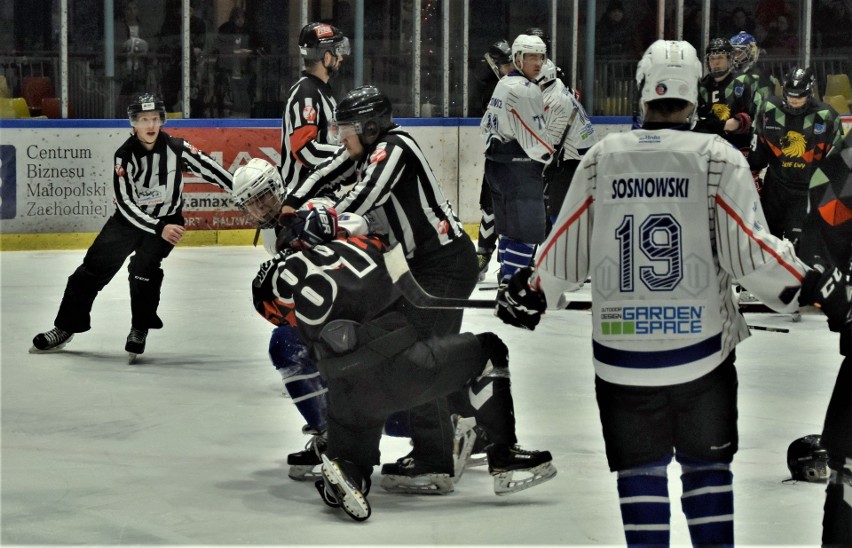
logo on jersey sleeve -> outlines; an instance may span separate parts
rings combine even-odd
[[[385,160],[388,156],[387,152],[384,147],[384,142],[370,155],[370,163],[373,164],[381,162]]]
[[[17,188],[16,173],[16,150],[14,146],[10,145],[0,145],[0,219],[11,219],[16,217]]]
[[[120,178],[124,178],[126,176],[126,172],[124,168],[121,164],[115,164],[115,171],[116,175]]]
[[[188,148],[193,155],[197,155],[199,154],[199,150],[193,145],[187,142]]]
[[[317,116],[317,112],[315,108],[311,105],[306,105],[303,109],[302,114],[303,118],[310,123],[315,123]]]

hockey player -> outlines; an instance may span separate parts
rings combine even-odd
[[[837,113],[827,105],[813,98],[814,77],[811,69],[793,67],[784,78],[782,97],[774,97],[765,102],[755,121],[755,144],[748,160],[751,169],[755,171],[767,168],[760,197],[770,232],[777,237],[785,237],[796,244],[801,258],[810,263],[815,255],[821,255],[818,232],[805,227],[805,222],[808,209],[808,189],[813,172],[833,148],[839,145],[843,138],[841,121]]]
[[[708,73],[702,78],[699,88],[699,101],[695,131],[706,133],[714,133],[722,136],[745,155],[749,152],[751,137],[751,126],[759,100],[751,84],[743,75],[735,76],[733,72],[733,47],[726,38],[713,38],[705,49],[705,62]]]
[[[545,60],[545,43],[537,36],[520,34],[512,44],[513,70],[498,82],[486,112],[481,121],[480,128],[486,146],[485,177],[492,194],[496,229],[499,238],[498,259],[501,267],[497,282],[508,280],[516,270],[530,264],[536,245],[543,241],[547,226],[544,198],[543,168],[550,163],[554,150],[546,137],[542,91],[535,84]]]
[[[309,198],[326,189],[352,185],[349,190],[335,201],[334,208],[340,213],[369,214],[389,230],[390,243],[402,245],[416,280],[433,295],[468,298],[476,286],[479,270],[474,246],[440,188],[439,183],[423,152],[411,136],[392,122],[392,106],[387,96],[373,86],[363,86],[349,92],[340,102],[335,112],[336,133],[343,147],[286,196],[284,211],[294,211]],[[449,492],[453,490],[453,434],[447,402],[442,397],[410,411],[410,426],[414,447],[411,454],[383,467],[383,487],[394,492]],[[403,301],[397,305],[423,338],[458,333],[462,322],[462,310],[420,310]]]
[[[497,83],[500,79],[511,71],[512,65],[511,49],[507,41],[499,40],[490,46],[483,59],[474,69],[474,76],[481,86],[479,95],[481,109],[472,115],[481,117],[485,112]],[[479,275],[479,281],[484,281],[491,258],[496,249],[497,235],[495,231],[492,199],[490,189],[484,177],[483,178],[479,200],[481,215],[477,243],[477,252],[480,270]]]
[[[252,287],[256,310],[273,323],[291,322],[311,346],[329,388],[328,447],[323,456],[323,479],[315,483],[323,499],[330,507],[340,507],[355,520],[362,521],[372,515],[368,499],[373,466],[379,462],[379,444],[385,419],[393,412],[420,406],[462,389],[478,396],[474,411],[477,423],[485,429],[492,444],[487,448],[489,471],[494,478],[495,494],[504,495],[525,489],[552,478],[556,473],[549,451],[526,451],[517,446],[506,347],[492,332],[475,335],[468,333],[425,337],[393,307],[398,296],[384,264],[385,239],[377,236],[345,234],[340,240],[335,210],[319,206],[306,213],[297,213],[303,222],[292,224],[287,233],[291,246],[262,265]]]
[[[329,82],[351,51],[349,41],[338,28],[324,23],[314,22],[302,27],[298,44],[304,67],[301,78],[290,88],[282,118],[281,177],[286,183],[294,186],[300,182],[321,163],[340,148],[329,133],[336,102]],[[286,390],[307,422],[302,429],[310,438],[304,450],[288,455],[289,477],[296,480],[317,479],[320,462],[319,454],[325,446],[325,430],[326,388],[296,330],[284,323],[272,332],[269,348],[270,357],[275,368],[281,374]],[[276,253],[276,228],[266,228],[263,232],[264,247],[272,254]],[[251,173],[262,180],[269,177],[260,164],[260,169]],[[247,170],[249,185],[254,179]]]
[[[810,181],[808,215],[814,217],[813,222],[807,224],[814,227],[823,247],[823,259],[834,265],[852,265],[852,174],[852,132],[848,132],[840,147],[833,147],[819,167],[815,169]]]
[[[732,475],[729,466],[738,447],[735,346],[749,335],[745,320],[734,305],[731,284],[735,279],[779,312],[794,308],[799,287],[808,269],[795,255],[790,244],[769,234],[745,158],[719,137],[689,131],[698,95],[701,62],[688,42],[660,40],[651,45],[639,63],[636,77],[645,127],[638,130],[607,135],[582,158],[554,228],[537,253],[535,272],[528,268],[517,273],[505,290],[498,293],[498,316],[507,323],[533,329],[546,307],[559,308],[563,291],[580,285],[592,271],[592,344],[597,398],[609,466],[617,475],[617,484],[627,545],[668,545],[670,536],[667,468],[673,457],[681,464],[683,488],[681,503],[693,545],[732,545],[734,541]]]
[[[560,209],[572,177],[581,158],[597,140],[593,126],[585,110],[571,89],[566,87],[557,76],[557,67],[549,58],[544,65],[537,82],[542,90],[545,108],[545,121],[547,138],[556,152],[555,158],[545,171],[546,200],[548,220],[552,222],[556,217]]]
[[[82,263],[69,278],[52,330],[34,336],[31,352],[42,352],[62,349],[74,335],[91,329],[90,313],[97,294],[111,281],[129,255],[133,254],[128,265],[131,306],[131,329],[124,348],[129,354],[131,363],[144,352],[149,329],[162,329],[163,323],[157,314],[163,277],[162,263],[185,234],[183,215],[183,172],[195,173],[206,181],[230,192],[232,185],[232,175],[210,157],[182,139],[171,137],[160,129],[167,119],[163,101],[155,95],[143,92],[126,108],[133,134],[116,150],[113,181],[115,213],[110,217],[86,254]]]
[[[755,94],[755,113],[759,110],[762,102],[775,95],[775,84],[778,80],[769,75],[757,65],[760,49],[755,38],[744,30],[731,37],[729,41],[733,49],[732,54],[733,71],[736,76],[743,75]]]

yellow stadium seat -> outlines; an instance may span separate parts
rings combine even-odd
[[[846,114],[850,114],[850,106],[844,96],[840,95],[826,95],[824,98],[824,102],[834,108],[837,113],[842,115]]]
[[[0,98],[11,98],[11,93],[6,76],[4,75],[0,75]]]
[[[826,78],[826,86],[825,95],[839,95],[844,96],[847,102],[852,102],[852,86],[850,86],[849,76],[844,73],[839,74],[828,74]]]
[[[17,97],[11,99],[12,108],[14,109],[17,118],[30,118],[31,116],[29,107],[26,101],[23,97]]]
[[[167,119],[181,119],[183,118],[183,114],[180,110],[176,112],[167,112],[166,115]]]
[[[11,102],[11,99],[7,98],[0,98],[0,119],[10,119],[17,118],[17,115]]]

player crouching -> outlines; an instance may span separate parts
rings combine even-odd
[[[463,389],[476,398],[475,420],[492,444],[485,450],[496,494],[503,495],[526,489],[552,478],[556,473],[549,451],[527,451],[517,445],[508,363],[508,348],[494,333],[462,333],[421,340],[413,326],[393,308],[400,297],[384,264],[388,243],[384,236],[366,232],[367,222],[353,223],[351,214],[347,226],[362,228],[341,231],[335,209],[320,205],[281,218],[288,226],[279,242],[287,245],[261,267],[252,285],[255,308],[272,324],[292,323],[307,344],[328,387],[327,446],[322,456],[322,478],[315,484],[325,504],[342,509],[356,521],[364,521],[372,514],[368,500],[373,466],[379,462],[379,442],[388,416]],[[270,207],[269,214],[276,215],[280,206],[275,199],[271,205],[252,202],[254,207]],[[251,218],[262,219],[268,216],[252,207]],[[274,184],[281,185],[280,177],[272,176]]]

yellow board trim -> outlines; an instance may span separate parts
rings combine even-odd
[[[39,233],[37,234],[0,234],[0,251],[62,250],[86,249],[91,246],[98,233]],[[253,244],[255,233],[255,229],[234,229],[230,230],[191,230],[186,233],[179,246],[195,247],[206,246],[249,246]],[[472,240],[476,240],[478,236],[478,223],[466,223],[463,227]]]

